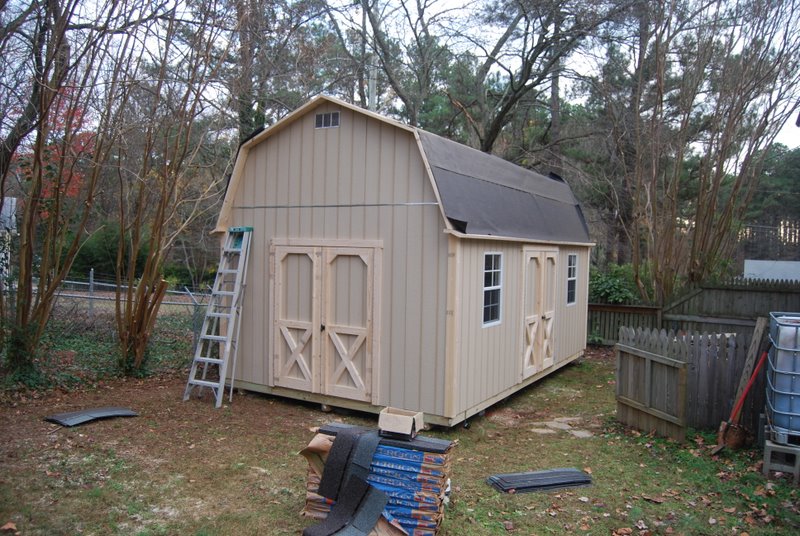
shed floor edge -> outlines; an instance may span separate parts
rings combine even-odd
[[[585,355],[583,350],[524,380],[502,391],[486,400],[450,417],[424,412],[424,422],[437,426],[452,427],[461,423],[508,397],[553,373]],[[341,398],[317,393],[313,393],[280,387],[276,387],[235,379],[234,388],[292,399],[328,405],[334,407],[364,412],[377,415],[386,406],[380,406],[367,402]],[[227,383],[226,388],[231,384]]]
[[[468,409],[451,419],[455,425],[460,423],[481,412],[522,390],[552,374],[567,365],[585,356],[583,350],[559,362],[548,368],[538,372],[523,381],[508,388],[480,403]]]

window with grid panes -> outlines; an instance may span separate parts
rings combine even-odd
[[[339,127],[339,112],[330,112],[326,113],[320,113],[316,114],[315,119],[315,128],[319,129],[322,128],[334,128]]]
[[[500,322],[502,279],[502,255],[499,253],[486,253],[484,257],[483,305],[483,326],[496,324]]]
[[[574,304],[576,301],[577,275],[577,254],[568,254],[567,273],[567,305]]]

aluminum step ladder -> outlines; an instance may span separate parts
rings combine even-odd
[[[199,387],[199,394],[205,386],[211,388],[216,400],[215,407],[220,408],[223,399],[228,365],[232,358],[235,371],[240,322],[240,316],[246,281],[248,254],[253,227],[231,227],[226,234],[218,268],[190,371],[183,398],[184,402],[189,399],[195,387]],[[230,401],[233,394],[233,373],[230,379]]]

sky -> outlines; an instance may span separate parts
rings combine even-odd
[[[785,145],[790,149],[794,149],[800,146],[800,126],[797,126],[796,121],[798,120],[798,116],[795,113],[781,130],[777,136],[776,141]]]

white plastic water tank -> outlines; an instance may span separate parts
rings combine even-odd
[[[770,313],[770,339],[772,343],[769,355],[767,375],[767,414],[773,441],[785,444],[800,444],[800,313]]]

